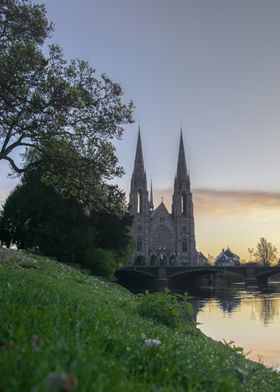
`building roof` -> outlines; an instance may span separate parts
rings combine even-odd
[[[160,215],[168,215],[168,216],[170,215],[165,205],[162,201],[158,207],[153,211],[151,217],[152,215],[152,219],[153,218]]]
[[[239,256],[234,253],[230,250],[230,248],[225,249],[227,250],[223,249],[222,250],[222,251],[216,258],[217,261],[226,261],[230,259],[239,259]]]

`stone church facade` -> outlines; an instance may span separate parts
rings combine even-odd
[[[156,208],[154,209],[152,183],[149,193],[147,187],[147,182],[142,150],[141,137],[139,129],[133,173],[131,180],[131,185],[129,199],[130,213],[133,217],[133,223],[131,229],[131,234],[135,242],[135,248],[131,262],[134,264],[179,266],[186,265],[196,265],[198,261],[195,241],[193,208],[192,195],[190,187],[190,180],[187,168],[182,133],[181,131],[176,177],[174,183],[174,191],[172,201],[172,213],[169,213],[163,202]]]

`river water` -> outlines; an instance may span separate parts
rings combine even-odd
[[[226,287],[215,288],[207,291],[203,291],[189,292],[193,297],[193,306],[196,313],[196,321],[199,323],[198,328],[206,335],[216,340],[229,342],[232,341],[234,345],[243,347],[248,358],[262,363],[267,366],[280,368],[280,282],[270,282],[268,289],[260,289],[256,287],[246,287],[241,283],[236,283]]]

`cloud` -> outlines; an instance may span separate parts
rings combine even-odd
[[[203,189],[196,189],[193,191],[195,207],[197,214],[217,215],[232,216],[238,214],[247,214],[264,213],[280,211],[280,192],[274,192],[249,191],[245,190],[225,190]]]
[[[200,216],[218,216],[231,217],[240,214],[252,215],[259,214],[280,212],[280,192],[268,192],[239,190],[223,190],[201,188],[193,190],[193,196],[195,215]],[[154,194],[155,200],[157,206],[161,201],[161,197],[163,197],[165,205],[170,209],[172,200],[173,189],[168,189],[155,190]]]

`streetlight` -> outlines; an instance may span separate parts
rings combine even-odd
[[[250,261],[251,263],[252,255],[253,251],[254,253],[254,248],[248,248],[248,251],[250,255]]]

